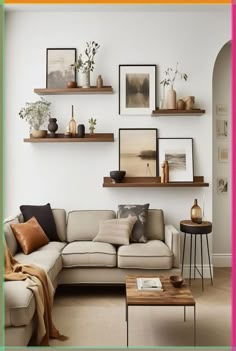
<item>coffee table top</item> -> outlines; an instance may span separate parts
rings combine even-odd
[[[176,288],[170,283],[169,276],[165,275],[158,276],[148,274],[150,275],[130,275],[126,276],[126,297],[127,305],[137,305],[170,306],[195,306],[195,301],[192,295],[191,291],[184,280],[183,284],[181,288]],[[162,283],[164,291],[141,291],[137,289],[136,278],[138,277],[147,277],[151,278],[155,277],[159,277]]]

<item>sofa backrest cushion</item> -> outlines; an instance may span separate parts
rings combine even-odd
[[[164,240],[164,215],[163,210],[159,209],[149,209],[148,212],[146,226],[146,236],[148,240]]]
[[[14,256],[18,250],[18,244],[14,234],[10,226],[12,224],[18,224],[19,222],[18,216],[14,216],[16,217],[7,218],[4,222],[4,230],[5,240],[7,245],[10,250],[11,254]]]
[[[57,235],[60,240],[62,241],[66,241],[66,211],[63,209],[52,209],[52,211],[56,227],[57,231]],[[19,217],[19,222],[22,223],[24,222],[24,219],[22,214],[20,214]]]
[[[116,218],[115,212],[111,210],[80,210],[74,211],[68,213],[67,232],[67,241],[70,242],[78,240],[93,240],[98,233],[100,221],[112,219]]]

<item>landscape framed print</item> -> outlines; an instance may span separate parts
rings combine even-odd
[[[50,89],[60,89],[67,88],[67,83],[70,81],[76,81],[76,71],[70,66],[76,62],[76,48],[47,48],[46,55],[46,88]]]
[[[161,166],[164,161],[168,161],[169,167],[169,182],[193,182],[193,138],[158,138],[157,146],[158,150],[157,154],[158,158],[159,173],[160,175]]]
[[[133,177],[156,177],[157,171],[156,153],[157,143],[157,129],[119,129],[119,169],[126,171],[126,176]]]
[[[152,111],[156,109],[156,65],[150,65],[119,65],[119,115],[151,115]]]

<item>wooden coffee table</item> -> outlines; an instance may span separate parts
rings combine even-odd
[[[175,288],[171,283],[168,276],[163,275],[159,277],[162,283],[164,291],[141,291],[137,290],[136,279],[137,277],[141,277],[140,275],[126,276],[126,311],[127,333],[127,348],[129,345],[129,307],[132,306],[184,306],[184,321],[186,321],[186,306],[192,306],[194,309],[194,323],[193,332],[194,346],[196,346],[196,304],[191,292],[185,281],[184,282],[181,288]],[[157,277],[157,275],[142,275],[142,277],[153,277]]]

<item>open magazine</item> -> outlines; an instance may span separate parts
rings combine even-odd
[[[147,291],[163,291],[162,283],[161,282],[159,278],[137,278],[137,288],[138,290]]]

